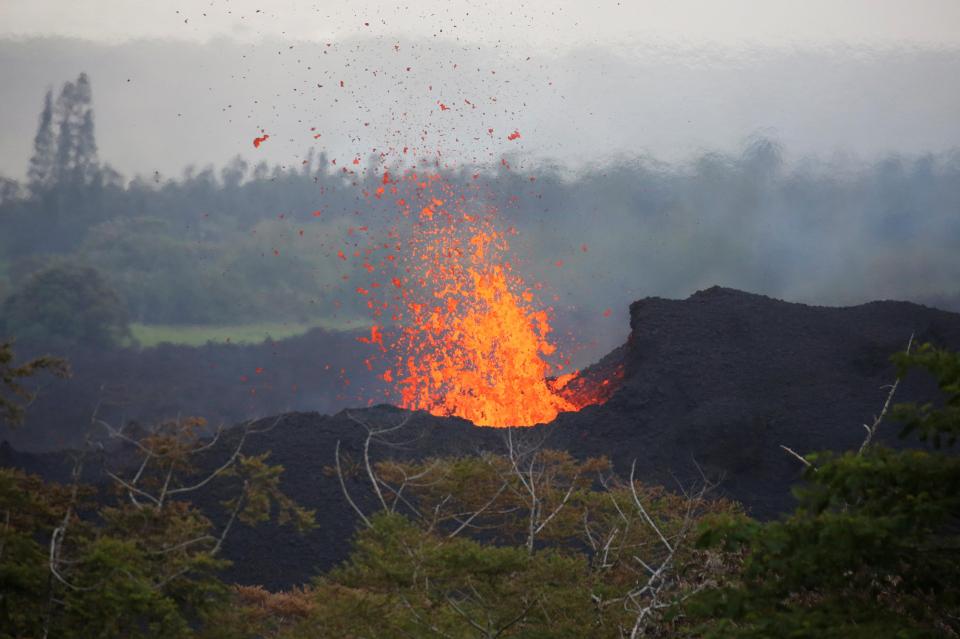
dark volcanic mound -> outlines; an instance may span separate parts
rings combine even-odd
[[[670,485],[672,476],[689,477],[694,461],[712,476],[723,476],[722,492],[744,503],[755,516],[768,517],[791,507],[790,485],[799,477],[799,464],[780,449],[782,444],[802,453],[826,449],[843,450],[858,446],[864,435],[863,425],[880,411],[896,372],[889,356],[905,348],[910,338],[960,350],[960,315],[909,303],[885,301],[843,308],[807,306],[715,286],[683,300],[648,298],[631,304],[631,332],[624,354],[624,376],[621,387],[605,405],[561,415],[551,427],[570,450],[587,454],[608,453],[622,469],[635,456],[646,477]],[[925,401],[937,398],[937,388],[925,374],[910,374],[898,390],[897,401]],[[879,436],[888,444],[899,445],[897,425],[885,424]]]
[[[770,517],[791,507],[790,485],[799,477],[799,464],[779,448],[782,443],[802,453],[825,449],[843,450],[859,445],[866,423],[880,410],[895,372],[888,357],[906,346],[909,337],[960,350],[960,316],[906,302],[875,302],[848,308],[814,307],[716,287],[680,300],[649,298],[631,304],[631,338],[586,375],[603,376],[622,369],[620,385],[606,404],[560,415],[552,424],[524,430],[524,436],[543,437],[546,446],[568,450],[577,456],[608,455],[622,472],[636,459],[639,476],[671,487],[699,476],[700,469],[713,478],[723,477],[719,492],[742,502],[755,516]],[[318,510],[319,528],[304,537],[275,526],[237,530],[225,549],[235,565],[231,575],[239,581],[277,588],[303,582],[345,557],[355,522],[335,477],[323,471],[332,464],[335,443],[342,439],[344,452],[357,460],[363,432],[344,412],[330,417],[308,412],[284,415],[273,431],[250,441],[249,451],[272,450],[272,460],[285,466],[285,489],[302,503]],[[475,427],[463,420],[417,413],[396,440],[405,442],[401,448],[378,447],[376,456],[418,457],[500,449],[502,430]],[[926,401],[936,398],[936,388],[925,375],[910,375],[899,388],[898,401]],[[0,460],[56,476],[55,457],[20,455],[7,449],[0,451]],[[398,419],[403,411],[383,406],[352,412],[374,424]],[[898,445],[896,424],[884,424],[880,439]],[[349,488],[357,495],[370,495],[363,481],[354,480]]]

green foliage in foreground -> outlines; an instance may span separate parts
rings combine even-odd
[[[265,455],[249,457],[241,454],[242,439],[226,462],[204,478],[194,456],[203,449],[198,437],[204,424],[202,420],[188,419],[161,425],[141,440],[125,439],[139,456],[133,471],[109,476],[114,481],[112,495],[102,495],[102,488],[81,484],[82,458],[76,463],[72,485],[51,484],[13,469],[0,470],[0,638],[46,637],[109,638],[174,638],[194,636],[197,627],[230,602],[230,590],[217,573],[229,563],[218,554],[235,521],[253,525],[271,517],[303,527],[311,526],[314,514],[299,507],[279,490],[281,467],[268,465]],[[221,483],[231,496],[223,504],[228,511],[217,526],[191,502],[195,492],[210,482]]]
[[[238,588],[235,605],[216,622],[225,637],[272,637],[290,639],[305,637],[521,637],[544,638],[577,637],[619,638],[635,630],[640,636],[672,637],[687,625],[682,619],[669,619],[668,610],[678,601],[729,573],[736,561],[725,553],[697,550],[686,539],[706,513],[738,513],[737,507],[726,501],[704,499],[702,492],[681,495],[613,477],[606,459],[578,461],[565,452],[531,449],[523,453],[485,454],[412,463],[382,462],[373,469],[384,494],[382,508],[362,521],[349,560],[302,590],[275,595],[256,588]],[[357,480],[367,476],[361,467]]]
[[[471,539],[427,534],[410,520],[393,514],[377,514],[370,529],[361,533],[350,561],[318,583],[317,592],[326,604],[288,634],[295,636],[308,636],[332,632],[372,634],[380,628],[382,638],[436,634],[464,637],[482,635],[554,637],[570,636],[596,625],[598,617],[583,595],[594,580],[584,555],[551,549],[530,554],[522,547],[483,544]],[[376,613],[366,615],[342,614],[358,605]]]
[[[0,424],[5,423],[14,426],[21,425],[26,407],[35,398],[35,393],[25,385],[25,380],[42,372],[47,372],[60,377],[68,376],[70,371],[66,362],[62,359],[46,356],[19,363],[15,362],[12,342],[0,342]]]
[[[706,525],[699,540],[702,546],[746,552],[741,575],[730,584],[698,594],[686,608],[703,621],[701,632],[706,637],[900,638],[958,636],[960,625],[960,457],[920,450],[896,451],[881,447],[866,447],[858,453],[809,455],[804,484],[796,491],[800,503],[795,513],[781,521],[763,524],[741,517],[717,517]],[[936,376],[946,399],[944,407],[899,405],[893,413],[905,424],[904,435],[915,432],[935,443],[952,442],[960,430],[960,355],[924,346],[915,353],[895,357],[902,373],[909,367],[920,366]]]
[[[778,521],[763,523],[748,519],[735,504],[706,498],[703,489],[677,494],[614,476],[606,459],[575,460],[568,454],[508,439],[506,452],[408,462],[354,460],[336,450],[336,465],[325,471],[337,479],[357,513],[359,527],[349,559],[305,587],[281,593],[223,583],[217,575],[220,543],[231,524],[218,528],[185,499],[166,499],[168,475],[191,475],[190,456],[200,445],[191,422],[159,429],[140,442],[150,459],[145,472],[117,483],[119,499],[106,505],[92,501],[90,488],[56,485],[6,469],[0,472],[0,637],[62,636],[67,637],[196,637],[200,639],[253,639],[450,637],[596,638],[649,637],[754,638],[911,638],[960,637],[960,458],[935,449],[895,451],[866,442],[858,452],[810,454],[796,512]],[[925,346],[896,358],[902,372],[917,365],[936,375],[946,400],[943,406],[900,405],[893,410],[906,429],[942,446],[958,434],[960,355]],[[311,517],[280,492],[280,470],[263,457],[238,457],[219,478],[237,491],[223,503],[232,520],[256,523],[273,514],[299,525],[309,525]],[[360,423],[370,432],[369,444],[383,444],[394,429]]]

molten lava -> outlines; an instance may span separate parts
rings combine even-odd
[[[565,373],[550,337],[549,309],[537,307],[535,288],[528,287],[510,264],[507,235],[498,229],[497,209],[479,206],[476,198],[467,198],[441,177],[410,174],[395,180],[385,173],[383,182],[397,198],[403,222],[389,232],[391,241],[368,247],[364,266],[370,275],[379,270],[389,286],[374,281],[359,289],[378,322],[386,315],[395,325],[384,345],[384,329],[376,324],[364,342],[378,345],[390,364],[381,378],[396,385],[402,407],[426,410],[435,415],[455,415],[484,426],[523,426],[552,421],[560,411],[574,411],[601,398],[564,396],[561,391],[578,373]],[[386,192],[378,188],[377,198]]]

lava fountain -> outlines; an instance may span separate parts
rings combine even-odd
[[[602,399],[581,394],[564,396],[563,388],[579,374],[564,371],[564,363],[551,339],[550,308],[537,305],[539,285],[528,286],[510,262],[509,236],[515,232],[501,230],[497,208],[482,203],[471,193],[469,197],[440,175],[409,173],[395,180],[386,172],[374,198],[393,197],[398,209],[398,223],[388,232],[388,241],[370,245],[362,254],[365,271],[373,279],[356,291],[365,297],[376,322],[365,342],[377,345],[386,364],[382,379],[393,385],[404,408],[425,410],[435,415],[462,417],[482,426],[524,426],[552,421],[561,411],[574,411]]]

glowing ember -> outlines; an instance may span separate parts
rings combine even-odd
[[[397,200],[404,223],[390,232],[391,242],[372,245],[366,252],[364,263],[372,276],[377,268],[392,286],[381,288],[377,281],[358,289],[378,322],[386,315],[396,326],[388,340],[392,360],[381,378],[397,387],[402,407],[426,410],[436,415],[455,415],[486,426],[523,426],[552,421],[560,411],[573,411],[598,400],[565,398],[560,392],[578,374],[564,373],[551,342],[548,309],[536,308],[535,293],[511,267],[507,237],[498,229],[496,209],[475,210],[480,207],[438,176],[410,174],[393,183],[387,174],[383,180]],[[382,346],[385,332],[375,325],[370,336],[361,341]],[[374,254],[385,254],[379,262]]]

